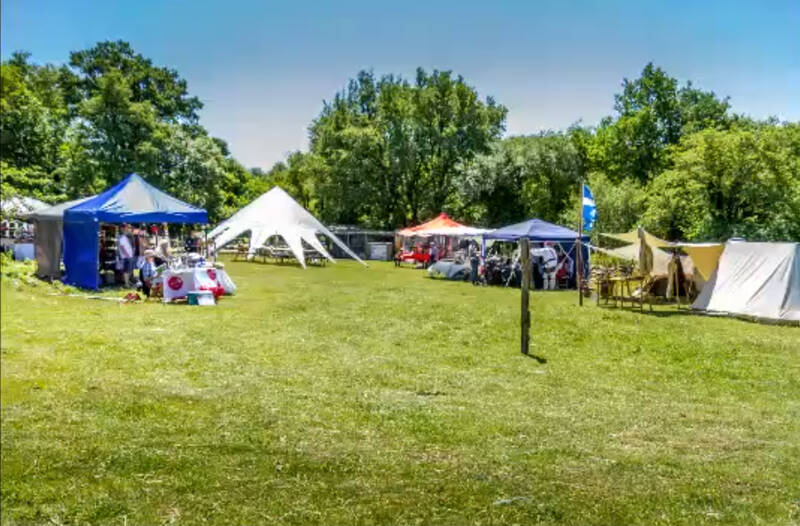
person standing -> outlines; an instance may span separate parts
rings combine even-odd
[[[429,253],[430,251],[430,259],[429,263],[430,265],[435,264],[438,260],[439,253],[438,248],[438,247],[435,241],[431,241],[430,246]]]
[[[117,238],[117,268],[122,271],[124,287],[130,288],[130,278],[135,265],[135,258],[133,246],[129,234],[129,226],[124,224]]]
[[[545,274],[545,290],[554,290],[556,282],[556,272],[558,264],[558,256],[552,242],[545,242],[545,245],[542,250],[543,261]]]
[[[157,254],[156,259],[157,264],[169,263],[171,256],[171,250],[168,226],[164,222],[160,237],[157,237],[158,244],[155,250]]]
[[[155,275],[155,270],[156,268],[154,260],[154,251],[149,249],[145,251],[145,261],[140,270],[140,277],[142,284],[142,290],[146,297],[149,298],[152,286],[152,281]]]
[[[470,274],[471,282],[475,285],[479,285],[479,273],[480,259],[478,246],[476,241],[471,240],[468,247],[468,252],[471,272]]]
[[[552,242],[545,242],[544,246],[540,248],[531,249],[531,256],[541,258],[541,271],[543,279],[543,284],[542,288],[545,290],[554,290],[556,281],[555,277],[558,264],[558,256],[554,248]]]

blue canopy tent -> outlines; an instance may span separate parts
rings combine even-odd
[[[137,174],[130,174],[118,184],[98,195],[66,210],[64,214],[64,261],[66,269],[65,283],[88,289],[99,289],[99,243],[100,223],[196,223],[204,224],[208,222],[206,211],[179,200],[152,186]]]
[[[485,252],[486,240],[494,240],[510,242],[516,242],[522,238],[527,238],[533,242],[543,243],[547,241],[557,243],[575,261],[575,255],[574,250],[578,236],[577,232],[565,227],[547,222],[538,218],[534,218],[520,223],[514,224],[497,229],[483,235],[483,248]],[[589,261],[589,250],[587,245],[590,240],[589,236],[583,235],[581,239],[581,250],[583,266],[583,275],[588,277]]]

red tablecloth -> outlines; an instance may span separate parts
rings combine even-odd
[[[406,262],[428,263],[430,260],[430,254],[426,253],[418,252],[401,252],[398,256],[398,260]]]

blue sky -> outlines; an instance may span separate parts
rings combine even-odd
[[[800,121],[800,1],[557,1],[347,1],[189,0],[85,1],[2,0],[0,48],[4,59],[14,50],[30,50],[35,62],[66,62],[69,51],[87,48],[99,40],[124,39],[157,64],[176,68],[205,104],[200,120],[213,134],[227,140],[234,155],[248,166],[268,167],[291,151],[307,148],[307,125],[320,111],[323,99],[328,99],[362,68],[372,68],[377,74],[398,73],[410,79],[416,67],[450,69],[463,76],[483,95],[491,95],[509,108],[507,134],[525,134],[566,127],[579,120],[592,125],[612,111],[613,97],[623,77],[633,78],[651,60],[682,81],[690,79],[698,86],[730,97],[734,111],[760,118],[773,115],[785,120]]]

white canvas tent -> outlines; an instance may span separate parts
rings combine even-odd
[[[773,320],[796,321],[800,322],[800,243],[764,243],[729,241],[724,247],[717,267],[710,279],[692,306],[694,309]]]
[[[316,234],[324,234],[340,247],[343,251],[362,264],[366,265],[357,255],[320,222],[282,189],[276,186],[256,199],[251,203],[220,224],[209,233],[209,238],[214,240],[215,248],[219,249],[246,231],[250,231],[250,243],[249,250],[252,254],[271,237],[276,235],[282,237],[300,264],[305,268],[305,259],[302,241],[304,241],[331,261],[335,261],[318,239]]]
[[[50,205],[34,198],[22,196],[13,196],[0,202],[0,210],[4,216],[19,217],[23,216],[29,213],[48,208]]]

